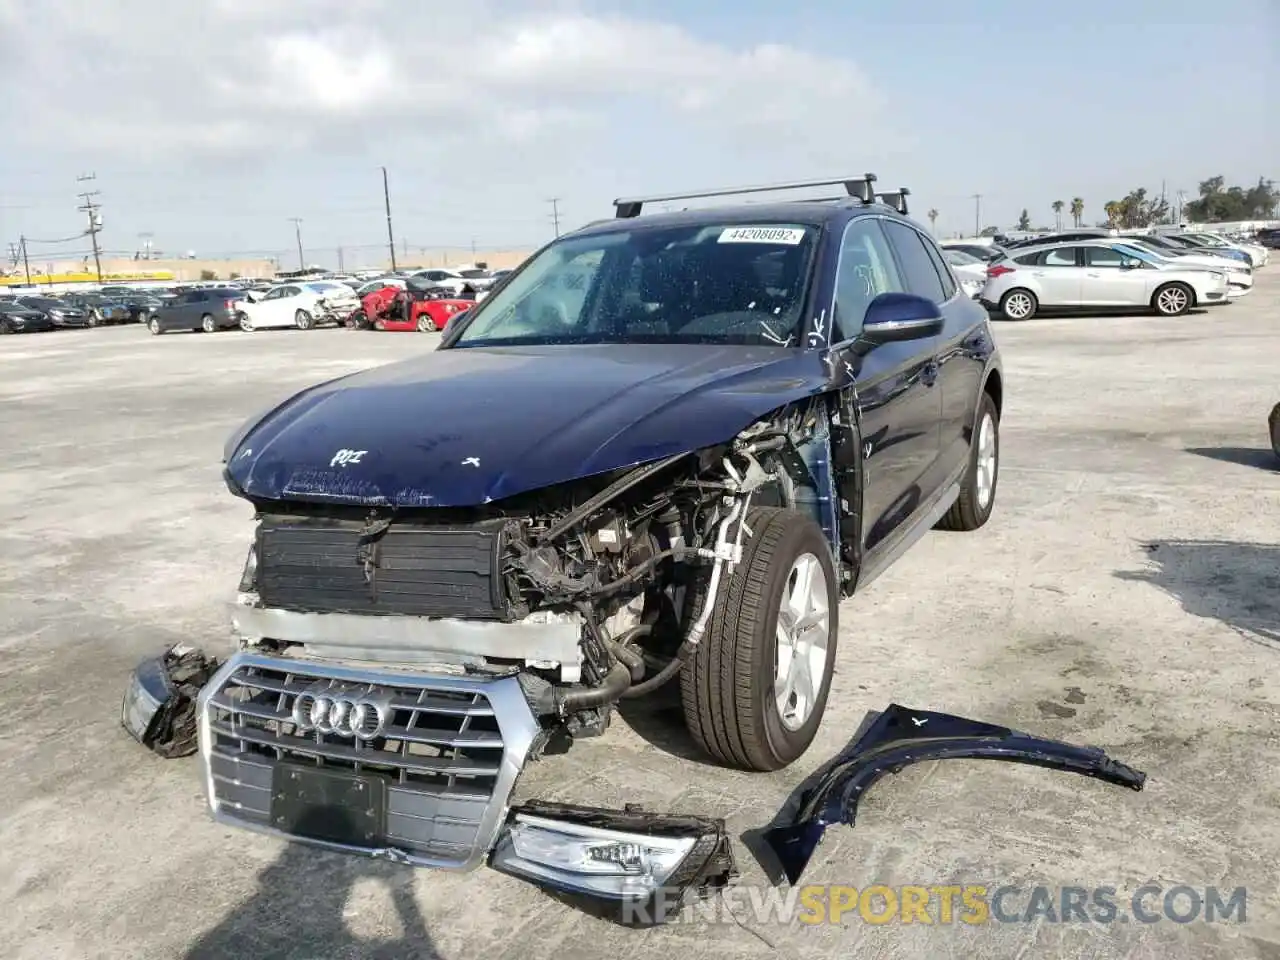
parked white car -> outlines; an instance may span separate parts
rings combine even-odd
[[[972,298],[980,295],[987,278],[987,263],[976,257],[957,249],[944,248],[942,252],[965,293]]]
[[[357,296],[362,298],[368,294],[390,287],[395,287],[399,289],[405,289],[407,282],[404,278],[391,276],[373,278],[356,289]]]
[[[1235,249],[1246,253],[1250,258],[1252,266],[1257,267],[1266,265],[1269,261],[1269,252],[1267,248],[1260,245],[1233,241],[1217,233],[1200,231],[1181,234],[1186,238],[1201,245],[1208,250],[1215,248]]]
[[[1252,268],[1241,261],[1209,254],[1203,255],[1191,253],[1184,255],[1171,255],[1160,248],[1142,242],[1140,237],[1124,238],[1123,244],[1116,244],[1122,249],[1141,259],[1154,258],[1160,266],[1185,267],[1195,267],[1221,271],[1226,274],[1228,282],[1228,297],[1234,299],[1245,295],[1252,290],[1254,281]]]
[[[1008,320],[1025,321],[1042,310],[1146,307],[1163,316],[1180,316],[1193,307],[1227,303],[1229,287],[1225,271],[1202,267],[1163,266],[1153,257],[1144,259],[1124,250],[1123,244],[1101,240],[1083,240],[1016,249],[1012,254],[988,267],[987,280],[979,299]]]
[[[296,327],[303,330],[310,329],[320,323],[343,321],[359,308],[360,300],[349,286],[333,281],[311,281],[299,283],[289,283],[274,287],[259,300],[243,304],[240,320],[241,329],[247,331],[268,328]]]
[[[444,268],[432,268],[414,272],[411,276],[419,281],[434,287],[447,289],[455,295],[460,294],[468,286],[469,281],[459,273],[453,270]]]
[[[470,284],[472,288],[478,292],[489,289],[497,281],[487,269],[471,265],[462,265],[451,268]]]

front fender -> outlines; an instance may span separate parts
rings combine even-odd
[[[1141,792],[1147,775],[1108,757],[1101,748],[1078,746],[952,715],[910,709],[892,703],[848,750],[836,758],[801,799],[799,808],[789,823],[766,830],[762,838],[776,854],[791,885],[797,884],[828,826],[839,822],[854,826],[859,800],[884,775],[921,761],[948,759],[992,759],[1075,772]]]

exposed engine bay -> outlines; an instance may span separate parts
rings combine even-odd
[[[607,725],[610,706],[619,699],[645,696],[674,677],[706,631],[720,586],[741,555],[750,506],[788,507],[810,514],[832,543],[840,543],[831,458],[831,416],[826,398],[815,398],[750,427],[728,444],[529,493],[479,508],[399,510],[275,502],[258,504],[258,528],[244,573],[234,620],[245,648],[287,656],[400,665],[471,676],[517,673],[534,713],[576,736],[599,734]]]

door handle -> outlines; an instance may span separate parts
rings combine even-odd
[[[1091,272],[1086,275],[1091,278],[1100,278],[1102,275],[1099,273],[1095,273]]]

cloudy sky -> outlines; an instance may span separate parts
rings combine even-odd
[[[375,258],[385,240],[380,165],[389,169],[397,233],[413,247],[525,247],[550,239],[553,196],[567,228],[611,213],[610,200],[624,194],[876,172],[885,187],[911,186],[919,216],[936,207],[940,232],[972,229],[975,193],[983,193],[981,222],[1010,226],[1024,206],[1037,222],[1052,222],[1051,201],[1081,195],[1091,218],[1134,185],[1174,193],[1218,173],[1237,183],[1280,174],[1280,0],[1234,0],[1228,6],[1176,0],[1078,0],[1070,4],[999,0],[968,3],[916,0],[871,4],[808,0],[584,0],[556,2],[396,0],[0,0],[0,255],[20,234],[53,240],[81,230],[76,176],[95,172],[108,249],[134,251],[148,232],[159,249],[209,254],[293,251],[293,217],[300,217],[309,260]]]

